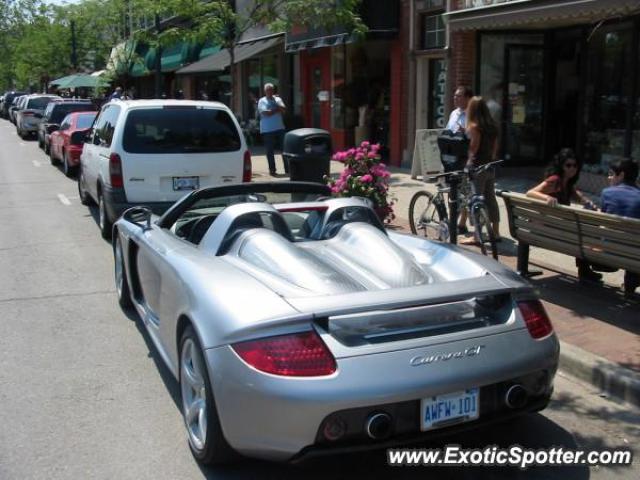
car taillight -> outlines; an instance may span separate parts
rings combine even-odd
[[[247,363],[258,370],[275,375],[305,377],[330,375],[336,371],[336,362],[329,350],[314,330],[309,332],[279,336],[239,343],[232,345],[233,350]]]
[[[34,116],[34,112],[28,111],[24,111],[22,112],[23,116]]]
[[[245,182],[250,182],[251,180],[252,174],[252,170],[251,155],[249,150],[248,150],[244,152],[243,171],[243,177],[242,181]]]
[[[116,188],[123,187],[123,183],[122,170],[121,160],[120,156],[116,153],[111,153],[109,159],[109,168],[110,182],[111,186]]]
[[[531,336],[535,339],[540,339],[550,335],[553,331],[553,327],[547,314],[543,306],[539,300],[529,300],[525,301],[519,301],[518,306]]]

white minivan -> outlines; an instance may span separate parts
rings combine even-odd
[[[99,225],[103,238],[110,238],[112,224],[128,207],[144,204],[159,214],[191,190],[228,183],[247,182],[251,180],[251,159],[242,130],[231,111],[222,103],[202,101],[172,100],[136,100],[124,101],[114,100],[103,106],[92,127],[87,133],[81,156],[78,178],[79,195],[83,204],[97,203],[99,207]]]

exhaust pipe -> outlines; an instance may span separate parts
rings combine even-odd
[[[507,391],[505,395],[505,403],[509,408],[514,409],[518,409],[524,407],[527,402],[528,396],[527,391],[519,384],[515,384],[510,387]]]
[[[378,440],[386,438],[390,435],[392,428],[392,417],[386,413],[379,412],[370,415],[367,420],[365,426],[366,433],[371,439]]]

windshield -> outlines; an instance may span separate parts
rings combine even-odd
[[[78,116],[77,121],[76,128],[79,129],[85,129],[91,127],[95,118],[97,114],[97,111],[96,113],[92,113],[82,114]]]
[[[160,108],[131,110],[127,118],[123,139],[124,150],[130,153],[146,153],[165,154],[188,153],[229,152],[239,150],[241,146],[241,140],[235,124],[229,114],[223,110],[190,106],[177,106]]]

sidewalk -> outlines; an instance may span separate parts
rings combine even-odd
[[[531,283],[537,288],[561,341],[561,368],[566,372],[585,380],[604,392],[640,406],[640,303],[639,299],[624,300],[621,287],[623,272],[604,273],[604,285],[585,285],[578,283],[576,269],[573,257],[532,247],[530,253],[530,263],[540,268],[544,274],[531,279]],[[390,192],[395,199],[394,209],[396,218],[390,227],[410,233],[408,222],[408,207],[411,198],[416,191],[423,189],[435,192],[435,185],[412,179],[408,171],[391,168]],[[524,192],[536,183],[536,171],[502,168],[496,183],[497,189]],[[500,262],[515,269],[517,244],[510,236],[504,202],[499,198],[501,214],[500,233],[503,239],[499,246]],[[266,159],[258,149],[253,157],[253,181],[286,180],[285,176],[275,179],[269,176]],[[331,175],[340,174],[343,164],[331,161]],[[278,173],[283,171],[281,160],[278,154],[276,158]]]

